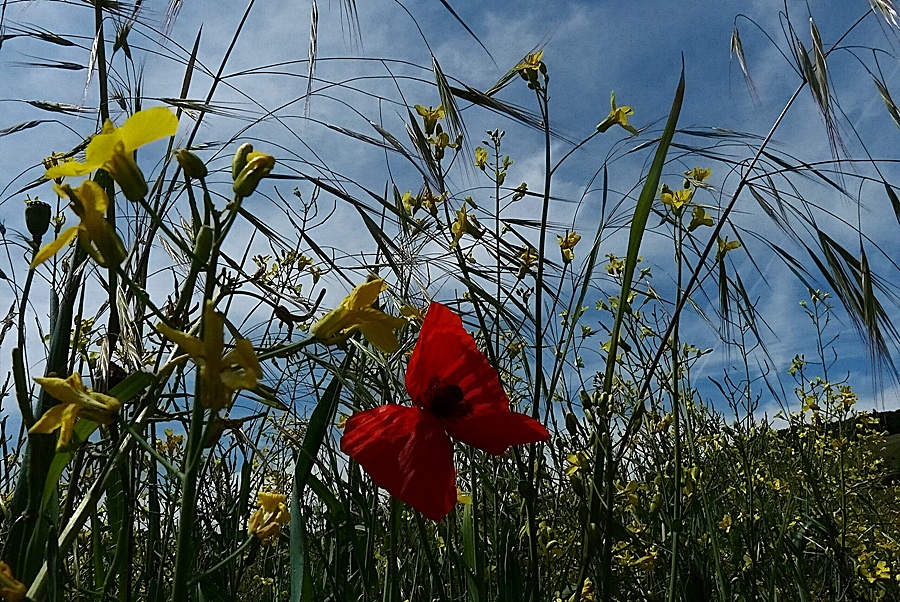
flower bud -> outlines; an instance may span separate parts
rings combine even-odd
[[[201,179],[206,177],[208,173],[207,167],[197,155],[187,149],[182,148],[176,150],[174,154],[176,159],[186,175],[191,178],[197,179]]]
[[[200,228],[196,236],[193,251],[194,256],[192,259],[192,269],[199,271],[207,263],[210,258],[213,240],[213,230],[208,226],[203,224]]]
[[[247,165],[248,156],[253,150],[252,144],[248,143],[243,143],[237,150],[233,158],[232,165],[232,172],[233,180],[236,180],[243,169]]]
[[[255,152],[249,152],[246,157],[246,163],[239,173],[233,184],[233,190],[235,194],[241,197],[246,197],[254,192],[260,180],[268,175],[274,167],[276,162],[275,158],[271,155],[265,153]]]
[[[47,231],[49,227],[51,219],[51,208],[49,204],[36,199],[32,200],[30,199],[26,201],[25,216],[26,225],[35,242],[39,242]]]
[[[103,167],[118,184],[124,195],[129,201],[138,201],[146,197],[148,193],[148,186],[144,176],[134,159],[133,154],[129,152],[118,152],[113,154]]]

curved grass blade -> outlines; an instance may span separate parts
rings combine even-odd
[[[334,421],[338,408],[342,386],[341,376],[349,369],[355,354],[355,347],[350,347],[341,365],[325,390],[310,418],[301,448],[297,454],[295,467],[290,510],[292,518],[290,525],[291,600],[304,600],[311,599],[312,593],[309,577],[309,573],[305,524],[302,517],[300,502],[301,497],[312,472],[316,457],[330,426]]]

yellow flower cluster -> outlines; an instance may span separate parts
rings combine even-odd
[[[258,508],[250,518],[248,522],[248,536],[254,536],[261,540],[263,545],[269,546],[274,545],[280,533],[281,525],[288,523],[291,517],[286,505],[286,496],[282,494],[258,492]]]

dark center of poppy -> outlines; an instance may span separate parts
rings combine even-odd
[[[471,407],[463,396],[462,389],[456,384],[446,384],[438,378],[434,378],[429,384],[426,394],[426,406],[440,419],[456,419],[463,418],[471,412]]]

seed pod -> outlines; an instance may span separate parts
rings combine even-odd
[[[35,199],[27,201],[25,212],[25,217],[26,225],[33,238],[35,243],[39,243],[49,227],[51,219],[51,209],[50,205],[44,202]]]

